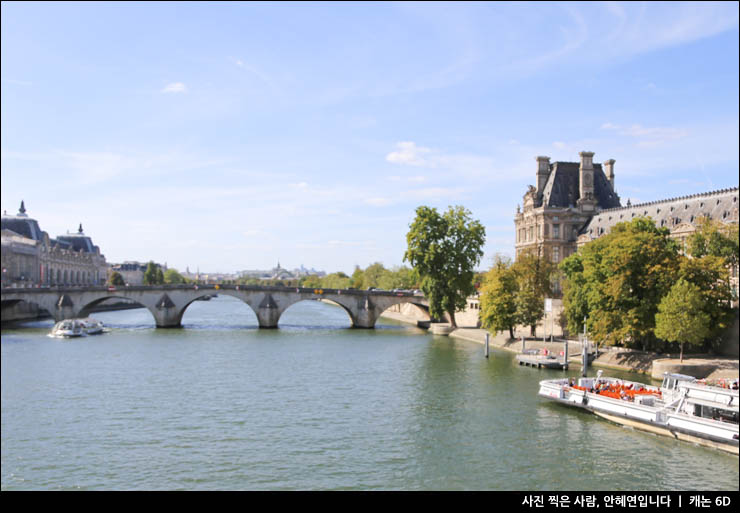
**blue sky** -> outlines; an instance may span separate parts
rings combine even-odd
[[[82,225],[110,262],[155,260],[176,268],[216,272],[299,266],[345,272],[379,261],[387,267],[401,265],[409,226],[417,206],[463,205],[487,227],[487,241],[480,269],[487,269],[495,252],[513,255],[514,214],[528,185],[534,182],[538,154],[562,161],[578,161],[578,151],[595,151],[595,162],[615,158],[616,189],[623,201],[648,201],[738,186],[738,2],[723,3],[418,3],[94,3],[2,2],[1,109],[2,209],[14,214],[23,199],[30,214],[53,237]]]

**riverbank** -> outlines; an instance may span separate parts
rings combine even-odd
[[[641,373],[649,375],[655,379],[661,379],[663,372],[674,372],[712,380],[727,379],[738,379],[740,372],[740,363],[737,359],[727,358],[719,358],[703,355],[685,356],[682,363],[676,355],[659,354],[612,347],[600,348],[598,356],[591,365],[595,367]],[[514,340],[501,333],[496,335],[490,334],[489,346],[517,353],[521,352],[522,346],[521,339]],[[486,330],[473,328],[458,328],[448,335],[454,338],[485,344]],[[564,341],[544,342],[540,339],[525,338],[525,349],[547,349],[552,353],[557,355],[564,351]],[[581,366],[581,343],[576,340],[568,340],[569,364]]]

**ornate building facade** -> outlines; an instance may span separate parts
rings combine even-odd
[[[2,214],[2,286],[103,285],[107,277],[108,265],[98,246],[93,245],[91,238],[85,235],[81,225],[76,233],[67,233],[52,240],[47,233],[41,230],[37,221],[28,216],[23,201],[17,215]]]
[[[602,210],[621,206],[619,197],[614,189],[614,159],[601,164],[593,164],[593,152],[580,152],[580,163],[568,162],[551,162],[549,157],[537,157],[536,187],[531,184],[523,199],[523,210],[518,207],[515,217],[516,237],[516,256],[525,251],[535,250],[557,263],[577,250],[576,241],[582,229],[594,215]]]
[[[622,206],[615,188],[614,160],[609,160],[601,164],[593,164],[593,152],[580,152],[580,163],[568,162],[550,162],[549,157],[537,157],[536,186],[530,185],[523,198],[523,209],[517,208],[515,219],[517,256],[523,251],[533,250],[557,263],[576,251],[579,247],[609,232],[615,224],[640,216],[652,218],[657,225],[669,228],[671,237],[678,240],[685,249],[687,238],[696,230],[698,220],[704,217],[726,224],[738,224],[738,187],[640,204]],[[731,269],[732,286],[737,292],[738,282],[738,268]]]

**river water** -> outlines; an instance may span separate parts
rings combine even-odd
[[[194,302],[183,317],[183,329],[156,329],[147,309],[94,314],[111,328],[108,334],[66,341],[47,337],[51,321],[2,332],[2,490],[486,490],[554,491],[559,490],[738,490],[738,457],[618,426],[587,413],[538,398],[538,380],[565,375],[560,371],[518,367],[512,353],[495,351],[486,360],[481,344],[427,335],[425,331],[382,319],[374,330],[349,330],[349,318],[341,308],[313,301],[297,303],[282,316],[278,330],[260,330],[249,307],[233,298],[220,297],[208,302]],[[616,374],[644,381],[644,376]],[[577,367],[565,374],[578,376]]]

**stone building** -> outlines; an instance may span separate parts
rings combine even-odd
[[[608,233],[615,224],[640,216],[650,217],[660,226],[669,227],[672,237],[679,240],[685,248],[687,237],[696,230],[698,219],[705,217],[725,223],[738,223],[738,187],[734,188],[639,204],[622,206],[615,188],[614,160],[609,160],[601,164],[593,164],[593,152],[580,152],[580,163],[566,162],[550,162],[549,157],[537,157],[536,186],[530,185],[523,198],[523,210],[518,207],[515,217],[516,239],[516,255],[533,250],[557,263],[576,251],[582,245]],[[731,271],[734,287],[737,291],[737,267]]]
[[[649,217],[660,227],[667,227],[670,231],[670,237],[676,240],[683,251],[687,251],[687,239],[697,230],[697,222],[704,217],[728,225],[733,224],[737,225],[739,221],[738,204],[739,189],[736,187],[687,196],[632,205],[629,203],[624,207],[602,210],[588,221],[581,230],[577,238],[577,246],[579,247],[601,236],[608,234],[613,226],[620,222],[629,221],[636,217]],[[730,282],[737,298],[739,294],[738,265],[730,268]]]
[[[98,246],[93,245],[91,238],[85,235],[81,225],[76,233],[67,233],[52,240],[47,233],[41,230],[37,221],[28,216],[23,201],[17,215],[2,214],[2,286],[103,285],[107,275],[107,263]]]
[[[590,241],[610,232],[612,227],[620,222],[629,221],[636,217],[650,217],[659,227],[667,227],[670,231],[670,236],[678,241],[685,252],[688,237],[696,230],[697,221],[703,217],[727,224],[738,224],[738,187],[693,195],[632,205],[628,202],[627,206],[623,207],[603,210],[589,220],[582,229],[577,239],[578,248]]]
[[[110,272],[118,272],[126,284],[131,285],[142,285],[144,282],[144,275],[148,264],[134,261],[126,261],[119,264],[111,264],[110,268]]]
[[[523,199],[523,209],[518,208],[515,216],[516,238],[516,256],[520,255],[523,251],[536,251],[541,255],[557,263],[577,250],[576,241],[582,228],[600,211],[622,206],[614,187],[614,160],[609,160],[603,164],[593,164],[593,152],[580,152],[580,162],[551,162],[549,157],[537,156],[536,187],[530,185]]]

